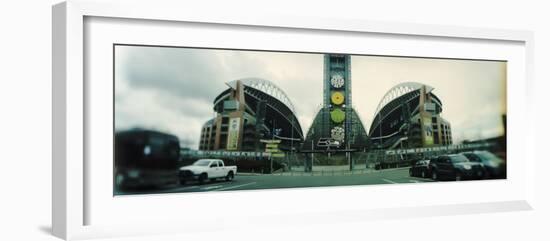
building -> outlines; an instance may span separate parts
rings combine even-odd
[[[294,108],[289,98],[279,87],[267,80],[256,78],[249,78],[227,82],[229,88],[218,95],[213,102],[216,116],[205,123],[202,127],[199,146],[199,150],[255,151],[264,151],[266,146],[259,141],[263,139],[276,139],[281,140],[280,149],[284,151],[288,151],[299,146],[304,140],[302,129],[296,116]]]
[[[448,145],[452,145],[452,135],[450,123],[441,117],[442,107],[442,102],[433,92],[434,88],[420,83],[412,82],[407,82],[395,86],[388,91],[379,103],[374,115],[374,119],[369,130],[369,138],[373,148],[380,149],[408,148],[437,146]]]
[[[324,57],[323,104],[308,131],[302,150],[344,149],[348,149],[352,148],[359,149],[366,147],[368,137],[365,129],[358,115],[352,106],[351,89],[351,55],[327,54]]]

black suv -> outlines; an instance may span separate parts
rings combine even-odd
[[[459,181],[466,179],[479,179],[483,178],[485,174],[483,166],[480,163],[470,162],[464,155],[458,154],[453,154],[449,155],[443,155],[433,159],[430,163],[432,178],[434,180],[442,180],[446,179]]]

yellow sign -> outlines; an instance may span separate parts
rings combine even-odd
[[[272,157],[285,157],[285,154],[281,152],[277,153],[272,153]]]
[[[261,140],[260,141],[260,142],[265,143],[279,143],[282,141],[278,139],[276,140],[267,140],[263,139]]]
[[[271,157],[284,157],[284,153],[282,153],[278,146],[281,141],[282,140],[262,140],[260,141],[266,143],[266,147],[265,152],[270,153],[271,155]]]
[[[343,104],[344,100],[345,97],[344,97],[343,93],[339,91],[336,91],[332,93],[331,98],[332,103],[336,105],[340,105]]]
[[[278,149],[278,144],[271,143],[267,143],[269,144],[266,144],[266,148],[273,148]]]

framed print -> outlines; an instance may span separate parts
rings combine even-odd
[[[528,124],[532,65],[532,34],[526,31],[483,29],[396,23],[367,22],[338,19],[315,19],[274,16],[212,16],[176,3],[158,5],[152,2],[126,4],[68,1],[53,7],[53,124],[53,229],[56,236],[71,239],[159,233],[195,232],[211,228],[222,229],[279,223],[326,223],[343,221],[521,210],[532,210],[534,173],[533,130]]]

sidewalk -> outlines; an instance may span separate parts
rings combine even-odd
[[[395,170],[407,169],[410,167],[388,168],[389,169],[376,170],[371,168],[367,168],[363,165],[359,166],[355,166],[355,169],[350,171],[348,165],[344,165],[340,166],[314,166],[312,172],[305,172],[303,166],[293,166],[291,171],[283,171],[279,170],[271,174],[256,173],[246,172],[237,172],[237,176],[260,176],[264,175],[281,176],[344,176],[362,174],[375,173],[388,171]]]
[[[294,171],[281,172],[272,174],[272,175],[277,176],[340,176],[353,175],[370,173],[375,172],[375,170],[362,168],[364,169],[344,170],[340,170],[336,169],[328,170],[327,169],[317,170],[314,169],[312,172],[308,172],[300,171]]]

